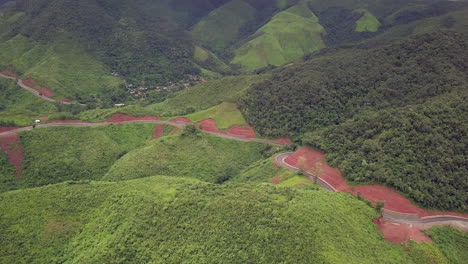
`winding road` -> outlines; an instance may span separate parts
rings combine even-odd
[[[38,125],[34,128],[31,126],[19,128],[3,132],[0,133],[0,136],[5,135],[9,133],[17,133],[30,130],[43,128],[54,127],[62,127],[66,126],[79,127],[94,127],[115,124],[143,123],[149,123],[158,124],[169,125],[181,128],[192,123],[186,123],[170,121],[156,120],[136,120],[134,121],[108,122],[95,123],[77,122],[76,123],[70,122],[59,122],[42,124]],[[199,130],[204,133],[213,135],[224,138],[241,141],[256,142],[261,143],[278,146],[285,146],[272,140],[253,138],[249,138],[241,136],[220,133],[208,131]]]
[[[73,104],[77,104],[78,103],[73,102],[59,101],[43,95],[41,93],[34,89],[24,84],[22,80],[15,77],[8,76],[4,74],[0,73],[0,77],[8,79],[13,80],[22,88],[32,93],[36,96],[43,100],[55,103],[56,102],[69,105]],[[85,106],[84,104],[78,104],[80,105]]]
[[[416,214],[410,214],[391,211],[392,210],[382,209],[382,214],[383,218],[391,222],[409,225],[419,227],[425,229],[435,225],[451,225],[459,228],[468,232],[468,218],[457,216],[447,215],[443,215],[420,217]],[[169,125],[181,128],[191,123],[187,123],[171,121],[155,120],[148,121],[144,120],[136,120],[134,121],[110,122],[94,123],[76,122],[50,123],[38,125],[35,129],[70,126],[77,127],[94,127],[115,124],[140,123],[149,123]],[[251,138],[201,130],[204,133],[210,134],[224,138],[235,140],[244,141],[256,142],[278,146],[285,146],[274,141],[265,139]],[[289,164],[285,160],[294,153],[290,152],[287,152],[276,155],[275,160],[277,164],[289,170],[297,172],[302,170]],[[319,177],[308,172],[301,171],[303,174],[329,191],[337,192],[337,190],[330,184]],[[30,126],[11,130],[0,133],[0,137],[12,133],[17,133],[34,129]]]
[[[397,212],[386,209],[382,209],[382,214],[383,218],[389,221],[418,227],[425,229],[435,225],[451,225],[459,228],[463,230],[468,231],[468,218],[457,216],[447,215],[443,215],[420,217],[416,214],[412,214],[404,213]],[[289,170],[297,172],[301,171],[304,175],[323,187],[327,190],[337,192],[337,190],[330,184],[324,180],[319,177],[308,172],[302,171],[298,168],[289,164],[285,161],[289,156],[293,154],[291,151],[287,153],[282,153],[275,156],[275,160],[277,164]]]

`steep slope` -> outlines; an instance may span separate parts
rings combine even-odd
[[[465,192],[468,188],[468,171],[464,163],[468,154],[466,147],[468,140],[464,135],[468,128],[467,105],[468,91],[468,86],[463,93],[455,93],[448,96],[444,96],[419,105],[413,105],[397,109],[389,109],[373,112],[369,111],[358,116],[337,126],[332,126],[326,129],[307,134],[304,138],[305,143],[329,153],[327,157],[332,165],[341,169],[349,180],[356,182],[385,184],[398,190],[425,207],[466,212],[468,199]]]
[[[429,258],[434,263],[443,263],[435,258],[441,254],[436,248],[421,252],[384,242],[372,221],[377,215],[376,211],[358,200],[347,195],[311,190],[298,190],[263,184],[243,184],[215,185],[202,183],[184,178],[173,178],[160,176],[117,183],[89,182],[72,182],[0,194],[0,235],[0,263],[46,263],[55,262],[98,263],[106,262],[121,263],[160,262],[167,263],[244,263],[255,259],[257,263],[410,263],[420,263],[419,259]]]
[[[381,183],[390,185],[424,206],[432,208],[466,211],[466,171],[462,163],[468,153],[463,149],[467,107],[457,98],[466,98],[467,86],[466,64],[467,59],[465,35],[453,32],[438,32],[418,36],[399,42],[367,50],[343,50],[333,54],[316,57],[301,65],[288,67],[275,73],[269,81],[258,84],[250,90],[242,108],[247,121],[255,127],[257,131],[265,135],[295,135],[299,140],[305,132],[311,132],[303,141],[328,152],[331,163],[343,171],[349,180],[364,183]],[[316,130],[326,127],[322,132]]]
[[[139,83],[143,81],[150,83],[157,83],[180,78],[189,73],[198,73],[199,69],[192,62],[194,46],[189,35],[180,28],[161,17],[146,15],[136,3],[118,0],[112,1],[107,0],[103,1],[92,0],[80,1],[62,0],[46,1],[19,0],[1,10],[0,23],[0,42],[5,42],[19,35],[25,36],[30,43],[29,49],[35,50],[55,45],[62,35],[73,44],[70,52],[69,46],[61,50],[63,54],[54,59],[49,57],[60,53],[55,50],[36,53],[35,61],[44,62],[23,69],[19,66],[20,74],[30,71],[37,72],[47,72],[47,66],[52,59],[52,64],[60,65],[63,70],[52,76],[52,80],[47,79],[39,81],[56,86],[49,88],[66,90],[70,93],[74,92],[74,87],[68,87],[69,83],[76,85],[88,76],[95,76],[100,82],[91,86],[90,90],[104,92],[102,86],[110,86],[100,79],[110,78],[112,72],[116,73],[132,83]],[[54,79],[58,79],[57,74],[63,75],[65,71],[73,77],[70,82],[57,84]],[[10,63],[15,67],[20,65],[14,60]],[[5,50],[1,50],[0,55],[8,54]],[[94,69],[105,69],[96,72],[92,75]],[[86,65],[91,65],[90,70],[86,71]],[[89,86],[83,83],[81,88]],[[79,60],[87,58],[87,61]],[[44,78],[43,74],[38,74]]]
[[[236,41],[237,41],[240,35],[242,27],[254,19],[255,9],[242,0],[232,0],[221,7],[216,9],[197,23],[191,31],[195,38],[204,46],[214,51],[221,52]]]
[[[265,25],[258,30],[252,37],[252,39],[247,42],[235,51],[235,56],[231,63],[240,65],[244,71],[250,71],[272,65],[278,66],[301,58],[306,54],[322,49],[325,45],[322,39],[322,34],[324,34],[324,28],[320,25],[317,17],[308,8],[304,3],[290,8],[277,14]]]

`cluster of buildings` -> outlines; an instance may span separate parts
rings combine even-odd
[[[169,81],[163,85],[156,86],[152,87],[146,87],[143,82],[141,85],[135,85],[126,83],[126,88],[129,93],[136,98],[145,98],[146,94],[150,91],[154,91],[159,92],[171,90],[174,91],[179,91],[198,84],[201,83],[206,82],[201,76],[195,75],[188,75],[186,79],[178,81]]]

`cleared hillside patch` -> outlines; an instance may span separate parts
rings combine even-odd
[[[356,22],[356,26],[355,31],[358,32],[377,32],[381,25],[381,24],[377,18],[371,13],[367,10],[363,9],[359,9],[354,11],[362,14],[362,17],[358,20]]]

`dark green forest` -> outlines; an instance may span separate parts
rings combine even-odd
[[[423,104],[407,106],[402,108],[368,112],[358,115],[354,118],[339,125],[306,134],[304,138],[304,143],[328,153],[327,158],[330,164],[341,169],[350,181],[362,183],[378,183],[393,187],[425,207],[450,210],[468,211],[468,165],[467,161],[468,151],[468,118],[466,114],[468,110],[468,94],[465,89],[464,93],[454,93]]]
[[[422,103],[429,98],[459,89],[466,83],[466,70],[468,63],[467,47],[464,35],[454,32],[436,32],[415,37],[380,47],[368,49],[366,45],[312,58],[304,63],[277,70],[270,79],[254,86],[240,104],[247,119],[260,134],[268,136],[300,135],[304,132],[340,123],[366,110],[379,109]]]
[[[245,116],[258,132],[268,136],[295,135],[297,140],[326,152],[330,163],[343,171],[347,179],[356,183],[379,183],[394,187],[421,205],[430,208],[466,211],[468,185],[467,156],[467,136],[468,125],[466,97],[468,93],[467,78],[468,58],[465,36],[454,32],[436,32],[368,50],[357,48],[339,51],[331,55],[324,54],[299,65],[277,70],[270,79],[253,87],[241,104]]]
[[[63,0],[18,0],[5,12],[24,12],[26,16],[7,30],[4,38],[8,39],[20,34],[45,43],[53,40],[59,32],[64,31],[71,33],[78,42],[85,44],[88,51],[96,56],[110,68],[131,81],[145,81],[149,83],[160,83],[164,81],[181,78],[186,74],[197,74],[200,70],[191,62],[194,47],[190,36],[181,28],[164,18],[145,14],[136,3],[119,0],[85,0],[81,1]]]

